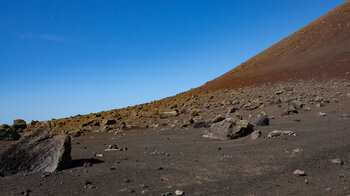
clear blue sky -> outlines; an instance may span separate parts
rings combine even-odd
[[[27,121],[36,120],[46,120],[119,108],[151,101],[174,95],[198,86],[221,75],[340,4],[345,0],[226,0],[145,0],[141,1],[133,0],[90,1],[54,0],[47,1],[25,0],[0,0],[0,124],[7,123],[12,124],[13,119],[22,118]]]

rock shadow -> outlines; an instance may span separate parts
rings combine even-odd
[[[97,159],[92,158],[88,159],[82,159],[72,160],[72,161],[69,167],[68,167],[64,169],[69,169],[73,168],[82,167],[85,165],[83,164],[90,163],[92,165],[97,164],[104,163],[104,161]]]

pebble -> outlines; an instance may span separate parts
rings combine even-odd
[[[303,149],[299,148],[295,148],[297,149],[293,149],[293,153],[298,153],[303,151]]]
[[[322,112],[319,112],[319,115],[322,116],[326,116],[326,113]]]
[[[175,195],[180,196],[184,195],[184,192],[180,190],[176,190],[175,193]]]
[[[21,195],[23,195],[28,196],[30,192],[31,194],[32,191],[28,189],[27,190],[21,193]]]
[[[124,178],[123,181],[126,183],[130,183],[130,180],[128,178]]]
[[[259,130],[255,131],[254,130],[251,134],[251,136],[252,140],[256,140],[257,139],[261,136],[262,132]]]
[[[89,162],[85,162],[83,165],[83,167],[91,167],[93,165]]]
[[[341,159],[337,158],[336,159],[332,159],[331,161],[334,165],[335,164],[343,165],[343,161]]]
[[[298,169],[296,170],[292,173],[296,176],[305,176],[306,173],[304,173],[306,172]]]
[[[43,178],[50,176],[50,173],[46,173],[41,176]]]
[[[95,157],[103,157],[105,155],[101,154],[95,154]]]

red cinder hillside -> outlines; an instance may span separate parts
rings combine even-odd
[[[350,71],[350,0],[341,5],[324,15],[267,49],[223,75],[207,83],[196,90],[204,91],[211,90],[216,90],[226,88],[235,88],[250,85],[256,85],[269,82],[284,81],[294,79],[326,79],[336,77],[343,77],[346,72]]]

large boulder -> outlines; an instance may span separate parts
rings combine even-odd
[[[228,140],[232,139],[232,134],[234,126],[234,123],[227,121],[221,121],[221,122],[213,124],[211,126],[208,131],[205,132],[203,136],[204,137],[212,139],[223,140]]]
[[[70,137],[56,129],[53,129],[48,126],[46,126],[37,129],[29,135],[25,136],[17,142],[11,146],[0,155],[0,175],[3,176],[15,174],[19,173],[38,172],[53,172],[57,170],[61,170],[66,168],[70,166],[71,162],[71,148]]]
[[[203,136],[204,137],[212,139],[223,140],[228,140],[237,139],[245,136],[248,135],[254,131],[253,126],[252,124],[245,120],[238,120],[234,122],[227,120],[225,120],[218,123],[212,124],[208,131],[205,132]]]
[[[11,127],[5,124],[1,126],[0,127],[0,140],[2,140],[11,141],[20,139],[21,136]]]
[[[27,126],[26,121],[25,121],[21,119],[16,119],[15,121],[14,119],[13,127],[15,130],[19,130],[19,129],[23,130],[27,128]]]

